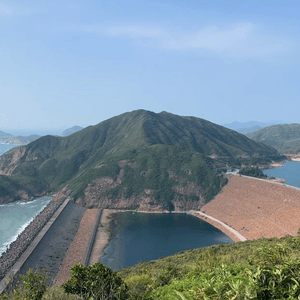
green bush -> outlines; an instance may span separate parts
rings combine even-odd
[[[65,292],[62,286],[53,286],[49,288],[48,288],[43,296],[42,300],[76,300],[78,299],[76,295],[69,294]]]
[[[242,168],[239,172],[239,174],[247,176],[255,177],[260,178],[266,178],[267,176],[257,167],[251,167],[247,168]]]
[[[104,299],[119,300],[127,300],[129,297],[128,289],[127,287],[117,273],[106,267],[100,263],[96,263],[89,266],[85,266],[81,264],[75,264],[71,269],[72,275],[63,286],[65,292],[76,295],[83,300],[100,300]]]
[[[17,286],[12,290],[7,290],[2,297],[1,295],[0,300],[41,300],[46,290],[47,286],[49,282],[49,278],[46,274],[41,272],[37,270],[34,271],[30,268],[26,275],[19,275],[21,281],[15,285]]]

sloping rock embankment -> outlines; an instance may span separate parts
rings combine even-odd
[[[223,222],[233,228],[245,237],[250,240],[262,238],[282,237],[288,234],[296,236],[300,226],[300,189],[292,187],[279,183],[250,177],[234,175],[230,175],[228,184],[223,189],[212,201],[202,207],[201,211]]]
[[[52,199],[49,204],[45,207],[43,211],[38,214],[33,220],[9,247],[0,257],[0,279],[3,279],[7,272],[13,265],[30,244],[51,217],[68,196],[68,194],[58,193]]]

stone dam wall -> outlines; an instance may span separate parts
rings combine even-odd
[[[0,281],[4,278],[6,274],[34,239],[56,211],[64,201],[67,197],[54,197],[44,209],[43,211],[39,213],[25,229],[17,238],[14,242],[12,242],[7,250],[1,255],[0,260]]]

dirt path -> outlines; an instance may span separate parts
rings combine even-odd
[[[201,208],[202,212],[228,225],[242,235],[247,239],[257,239],[263,237],[269,238],[272,237],[281,237],[288,234],[296,236],[300,225],[300,190],[282,184],[243,176],[238,176],[230,175],[228,184],[219,195],[213,200]]]
[[[109,242],[110,235],[109,230],[109,224],[111,220],[110,215],[114,213],[118,212],[118,210],[108,209],[103,209],[102,215],[99,224],[94,244],[90,258],[89,264],[92,264],[96,262],[99,262],[101,257],[104,255],[104,250],[107,246]]]
[[[54,281],[54,285],[60,285],[64,283],[71,275],[70,268],[72,266],[76,263],[81,263],[85,250],[87,244],[94,224],[98,209],[87,209],[84,214],[82,218],[80,223],[79,228],[74,239],[67,252],[57,275]]]
[[[223,222],[218,220],[217,219],[202,212],[198,211],[189,211],[188,213],[205,221],[208,223],[209,223],[220,230],[225,234],[231,238],[234,242],[242,241],[246,241],[247,239],[237,231],[229,226]]]

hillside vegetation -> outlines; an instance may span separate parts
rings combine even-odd
[[[253,140],[264,143],[266,145],[273,147],[282,153],[291,154],[296,154],[300,152],[300,124],[284,124],[282,125],[277,125],[266,127],[254,132],[246,134],[246,136]]]
[[[34,194],[34,191],[56,191],[67,185],[73,191],[73,196],[87,206],[102,206],[98,199],[102,198],[107,208],[119,205],[115,199],[131,199],[130,208],[138,208],[142,198],[148,197],[150,204],[154,202],[161,208],[172,209],[176,206],[184,208],[188,202],[190,208],[198,208],[217,194],[225,181],[219,173],[228,165],[238,166],[242,164],[261,163],[268,163],[274,160],[284,159],[275,149],[253,141],[236,132],[204,120],[193,117],[182,117],[164,112],[158,114],[143,110],[139,110],[120,115],[93,126],[88,127],[67,137],[45,136],[17,150],[12,149],[0,158],[0,172],[20,184],[26,183],[26,188]],[[16,151],[21,154],[17,156]]]
[[[47,277],[38,271],[34,272],[30,271],[26,276],[22,276],[20,284],[13,290],[0,298],[13,300],[22,299],[66,299],[93,299],[156,300],[205,300],[209,299],[228,300],[235,299],[239,300],[252,299],[267,300],[284,299],[299,299],[300,293],[300,263],[299,256],[300,242],[299,237],[286,236],[280,239],[276,238],[242,242],[234,244],[218,245],[181,252],[169,257],[162,258],[156,261],[146,262],[125,269],[116,273],[98,263],[87,267],[77,264],[72,267],[72,275],[64,285],[47,288]]]

